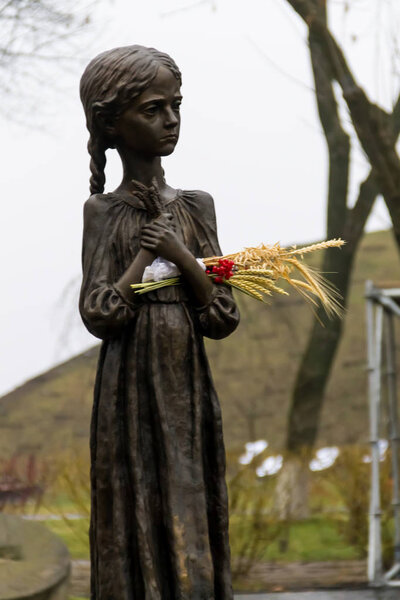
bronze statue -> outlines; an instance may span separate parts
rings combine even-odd
[[[204,350],[203,336],[218,339],[229,335],[238,325],[239,315],[227,285],[212,283],[195,258],[222,254],[218,244],[213,199],[205,192],[172,189],[165,181],[160,157],[172,154],[179,137],[181,75],[173,59],[151,47],[131,46],[104,52],[91,61],[82,77],[80,90],[90,136],[88,147],[91,158],[90,197],[84,206],[83,275],[80,303],[81,314],[88,331],[103,340],[98,366],[91,427],[91,467],[92,507],[90,533],[92,580],[91,600],[232,600],[228,530],[228,517],[224,450],[220,409]],[[144,270],[158,256],[176,264],[185,282],[182,286],[164,288],[138,297],[129,286],[142,280]],[[116,148],[123,164],[123,180],[114,192],[104,193],[106,153],[107,148]]]

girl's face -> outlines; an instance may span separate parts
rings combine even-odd
[[[182,98],[180,91],[180,83],[166,67],[161,66],[156,76],[147,89],[142,92],[122,114],[117,120],[112,129],[116,148],[121,150],[132,151],[137,154],[150,158],[158,156],[166,156],[172,153],[178,140],[180,127],[180,106]]]

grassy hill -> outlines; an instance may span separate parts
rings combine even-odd
[[[72,447],[87,445],[94,379],[98,350],[97,346],[34,378],[0,398],[0,456],[10,456],[13,452],[26,453],[30,452],[48,454]]]
[[[265,438],[273,448],[280,448],[284,441],[286,417],[291,391],[299,360],[306,342],[311,316],[310,308],[294,292],[288,297],[275,298],[269,308],[246,297],[236,295],[242,313],[242,322],[237,331],[228,339],[216,342],[207,340],[207,349],[223,410],[226,446],[228,450],[235,450],[251,439]],[[87,447],[93,386],[98,346],[29,381],[0,399],[0,456],[9,456],[15,452],[32,452],[48,455],[67,448]],[[363,297],[365,280],[371,278],[374,282],[400,280],[399,259],[390,231],[371,233],[365,237],[361,246],[353,275],[350,300],[344,333],[328,386],[319,435],[319,445],[329,445],[362,442],[368,440],[368,418],[366,388],[365,302]]]

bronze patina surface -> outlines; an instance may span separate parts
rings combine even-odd
[[[178,139],[181,74],[169,56],[149,48],[132,46],[104,52],[89,64],[81,80],[81,95],[90,135],[88,147],[91,157],[91,195],[85,206],[83,245],[83,279],[80,302],[81,314],[87,329],[103,340],[97,372],[91,430],[92,489],[91,542],[91,598],[101,600],[232,600],[228,531],[228,513],[225,480],[225,458],[220,410],[204,349],[203,336],[222,339],[235,329],[240,319],[230,291],[225,285],[213,285],[194,258],[220,255],[212,196],[202,191],[175,190],[166,184],[160,158],[173,152]],[[135,296],[129,284],[140,282],[145,267],[158,255],[177,264],[185,284]],[[124,177],[115,192],[104,194],[105,149],[115,147],[122,159]]]

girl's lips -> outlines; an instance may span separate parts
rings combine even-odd
[[[169,141],[167,142],[177,141],[178,137],[177,135],[167,135],[169,136],[165,136],[159,140],[162,142],[164,142]]]

